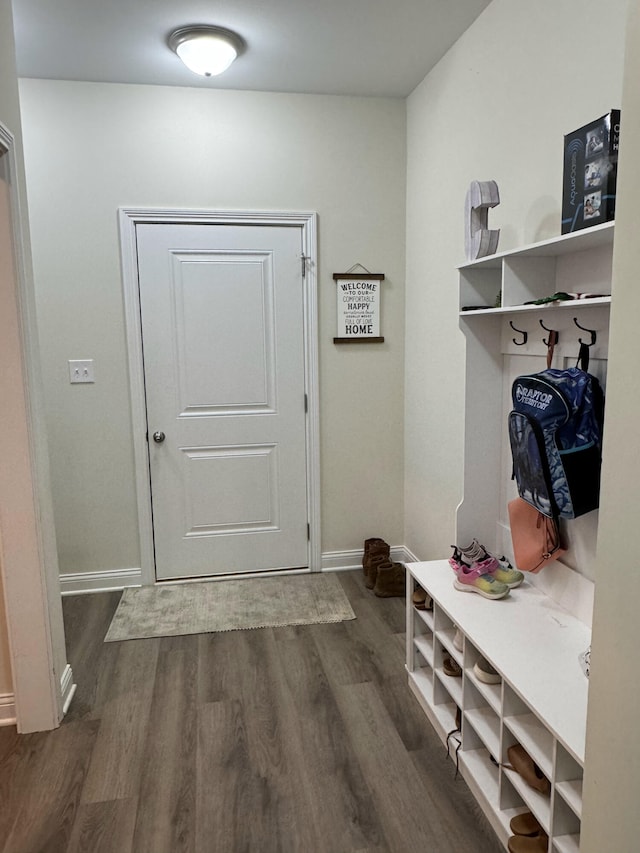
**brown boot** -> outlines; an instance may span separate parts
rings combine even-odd
[[[363,559],[363,569],[365,577],[365,586],[369,589],[374,589],[377,573],[377,567],[379,563],[389,559],[390,555],[390,546],[382,539],[365,540],[365,553]]]
[[[513,836],[508,839],[508,847],[509,853],[547,853],[548,847],[548,835],[542,831],[536,837],[529,837],[518,835]]]
[[[406,592],[405,569],[403,565],[399,563],[394,563],[388,560],[378,565],[377,570],[377,574],[374,589],[374,594],[379,597],[404,597]]]
[[[383,543],[383,540],[378,538],[369,538],[364,541],[364,547],[362,565],[364,574],[367,575],[368,564],[370,553],[371,547]]]
[[[531,812],[528,811],[517,815],[510,821],[510,828],[513,835],[528,836],[534,837],[542,833],[543,829],[539,822]]]

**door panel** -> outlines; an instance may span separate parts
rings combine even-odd
[[[141,315],[149,434],[164,432],[163,443],[149,442],[149,451],[157,578],[164,579],[307,566],[306,456],[304,397],[303,298],[300,262],[301,228],[231,225],[151,225],[137,227]]]

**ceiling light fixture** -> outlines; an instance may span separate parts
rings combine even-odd
[[[207,25],[185,26],[172,32],[168,38],[168,45],[191,71],[206,77],[218,75],[225,71],[245,48],[245,44],[242,38],[232,31],[220,27]]]

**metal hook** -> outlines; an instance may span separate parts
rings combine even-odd
[[[521,346],[526,344],[528,339],[528,332],[520,329],[516,328],[510,319],[509,324],[514,331],[523,336],[523,340],[519,342],[514,338],[512,338],[513,343],[517,346]]]
[[[578,338],[580,344],[584,344],[589,347],[595,344],[597,336],[596,331],[584,327],[580,325],[575,317],[573,319],[574,324],[580,329],[587,332],[591,335],[591,339],[590,343],[585,343],[582,338]]]
[[[541,318],[539,320],[541,327],[550,333],[549,339],[547,340],[543,338],[543,343],[549,347],[558,343],[559,337],[558,332],[545,326]]]

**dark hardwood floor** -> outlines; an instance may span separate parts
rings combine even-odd
[[[499,853],[503,850],[446,753],[407,686],[404,668],[404,600],[376,598],[364,585],[361,571],[339,574],[358,619],[345,623],[253,630],[105,644],[103,639],[120,596],[115,592],[63,599],[69,659],[79,686],[66,719],[55,732],[18,736],[13,728],[0,728],[0,850],[4,853],[356,853]]]

